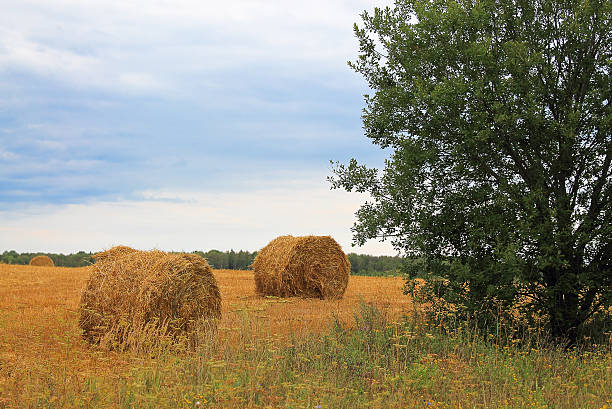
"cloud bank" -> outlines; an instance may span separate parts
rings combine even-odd
[[[330,159],[344,161],[354,156],[366,163],[380,165],[386,154],[368,143],[361,133],[360,116],[365,83],[345,65],[358,51],[351,29],[361,11],[385,4],[362,1],[241,1],[207,2],[186,0],[172,1],[22,1],[6,6],[0,14],[0,175],[0,220],[5,229],[0,247],[47,250],[51,240],[56,251],[111,245],[115,236],[140,247],[189,248],[257,248],[259,241],[267,242],[270,234],[296,232],[338,235],[348,245],[354,210],[364,198],[330,191],[326,179]],[[218,244],[200,245],[195,233],[186,233],[189,218],[202,230],[213,230]],[[110,229],[108,224],[88,222],[86,215],[97,215],[96,220],[121,220],[122,228]],[[265,229],[252,223],[258,202],[257,214],[269,224]],[[172,223],[163,216],[174,211],[187,216]],[[185,192],[191,192],[192,201],[184,200]],[[137,216],[148,215],[144,226]],[[162,200],[150,194],[175,197]],[[291,215],[310,214],[293,220]]]

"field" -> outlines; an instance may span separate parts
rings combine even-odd
[[[36,267],[0,264],[0,408],[116,408],[208,407],[373,408],[609,408],[612,388],[612,355],[608,347],[587,351],[559,351],[490,343],[459,327],[451,333],[443,333],[414,318],[414,307],[402,292],[403,280],[398,277],[351,277],[345,297],[341,301],[265,298],[255,296],[252,273],[248,271],[214,270],[223,296],[223,315],[217,336],[201,344],[196,351],[181,350],[173,346],[162,347],[153,354],[114,352],[90,345],[81,339],[77,322],[79,297],[87,278],[87,268]]]

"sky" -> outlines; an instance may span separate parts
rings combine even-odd
[[[381,167],[387,154],[364,137],[360,118],[367,82],[346,65],[359,54],[352,28],[362,11],[391,4],[380,0],[312,0],[307,2],[283,0],[87,0],[22,0],[4,2],[0,16],[0,241],[0,250],[56,252],[95,251],[120,244],[138,248],[180,251],[207,250],[258,250],[278,235],[332,235],[347,252],[396,255],[390,244],[371,241],[359,248],[351,248],[354,213],[367,198],[361,194],[329,189],[330,160],[344,162],[354,157],[364,164]]]

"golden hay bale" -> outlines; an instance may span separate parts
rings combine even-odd
[[[300,237],[282,236],[273,240],[259,252],[253,263],[256,289],[258,294],[284,297],[295,296],[326,299],[330,298],[341,299],[349,282],[350,263],[347,257],[335,240],[328,236],[306,236]]]
[[[105,337],[110,337],[113,342],[124,343],[138,331],[155,329],[155,335],[184,336],[189,337],[204,323],[214,328],[221,315],[221,296],[211,268],[205,260],[196,254],[171,254],[160,251],[141,251],[119,246],[93,256],[97,261],[91,268],[90,277],[81,298],[79,324],[86,339],[93,343],[99,342]]]
[[[54,263],[53,260],[49,257],[45,255],[40,255],[34,257],[30,260],[29,265],[36,266],[54,267]]]

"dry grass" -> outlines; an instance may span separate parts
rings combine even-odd
[[[33,257],[28,264],[34,266],[52,267],[55,265],[54,264],[53,260],[49,257],[45,255],[41,255]]]
[[[78,311],[81,294],[87,283],[89,268],[37,267],[0,264],[0,390],[8,382],[7,373],[16,374],[37,370],[50,376],[59,371],[65,374],[67,383],[75,384],[95,374],[117,377],[127,369],[127,357],[119,353],[93,347],[81,338],[78,323]],[[334,314],[347,323],[352,322],[353,314],[361,299],[378,306],[396,317],[410,308],[409,299],[401,295],[403,280],[398,278],[351,277],[343,300],[293,299],[263,298],[256,296],[252,271],[214,270],[222,298],[222,318],[219,324],[219,339],[223,342],[238,342],[237,329],[247,313],[250,319],[257,317],[257,328],[261,336],[277,335],[281,338],[326,330]]]
[[[102,372],[117,376],[124,358],[116,353],[92,353],[86,342],[81,338],[77,323],[78,317],[77,311],[80,297],[88,276],[88,268],[36,267],[0,264],[0,407],[2,407],[3,388],[11,390],[12,394],[24,394],[33,393],[26,382],[18,382],[19,378],[26,379],[28,373],[36,374],[36,378],[51,377],[61,368],[65,374],[65,387]]]
[[[222,295],[222,319],[220,323],[220,336],[231,337],[232,329],[237,327],[245,313],[256,316],[262,335],[275,335],[283,337],[294,335],[298,337],[307,333],[319,333],[329,328],[330,321],[336,317],[349,326],[353,321],[353,315],[362,301],[375,306],[386,312],[389,317],[396,318],[410,311],[411,307],[410,299],[402,295],[404,280],[399,277],[375,277],[351,276],[343,298],[333,300],[267,297],[262,298],[256,294],[252,271],[214,270]]]
[[[609,390],[612,386],[612,355],[608,347],[593,351],[536,350],[512,344],[502,347],[483,338],[466,328],[456,327],[451,333],[414,318],[397,320],[402,315],[413,311],[409,297],[402,295],[403,279],[397,278],[351,277],[344,298],[340,300],[262,297],[256,295],[252,271],[214,270],[223,300],[218,337],[200,345],[196,353],[169,348],[156,355],[116,351],[89,344],[82,338],[78,324],[79,299],[88,277],[88,268],[49,268],[0,264],[0,409],[53,408],[233,408],[363,408],[470,408],[541,409],[610,408]],[[335,316],[340,323],[330,325]]]
[[[311,236],[295,237],[288,235],[279,237],[273,240],[260,251],[253,263],[256,289],[258,294],[285,297],[297,296],[310,298],[333,299],[342,298],[348,283],[350,268],[350,262],[336,241],[329,236]]]

